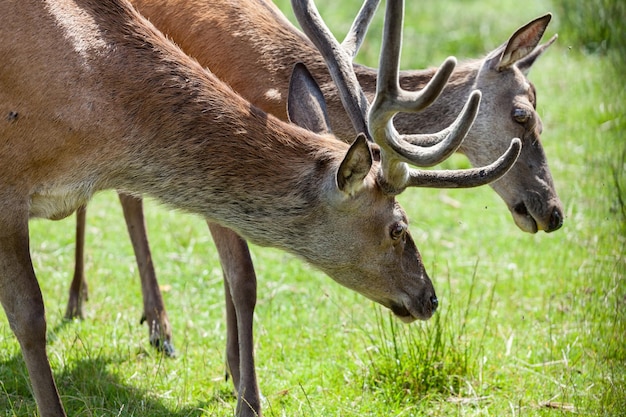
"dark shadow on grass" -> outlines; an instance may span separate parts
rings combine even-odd
[[[207,392],[207,400],[192,406],[173,410],[167,407],[157,398],[155,393],[129,385],[107,370],[107,365],[115,362],[116,358],[102,357],[77,360],[71,367],[55,373],[55,380],[68,416],[137,416],[158,417],[162,416],[183,417],[200,416],[206,410],[217,404],[223,403],[223,400]],[[0,362],[0,410],[5,410],[5,415],[18,416],[32,416],[36,414],[36,404],[32,394],[25,365],[21,354],[17,353],[7,360]]]

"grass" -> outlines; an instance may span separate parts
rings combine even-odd
[[[547,36],[559,31],[560,39],[535,66],[530,76],[537,88],[539,109],[544,125],[543,142],[567,216],[563,229],[551,234],[525,235],[516,228],[500,199],[488,188],[469,191],[411,190],[400,197],[411,219],[411,227],[442,305],[433,320],[406,326],[393,319],[386,310],[345,289],[293,257],[273,249],[252,247],[260,283],[255,328],[258,371],[266,416],[626,416],[626,260],[625,94],[622,69],[610,50],[593,52],[575,35],[564,17],[557,13]],[[154,352],[148,342],[146,326],[140,326],[141,298],[136,267],[117,198],[111,191],[96,195],[88,213],[87,274],[91,292],[84,321],[62,321],[73,264],[73,218],[58,222],[32,220],[31,252],[46,303],[49,331],[49,354],[68,415],[79,416],[230,416],[236,404],[230,384],[223,379],[225,334],[221,272],[216,252],[203,220],[147,202],[147,216],[153,253],[173,328],[178,358],[171,361]],[[408,3],[403,68],[433,66],[447,56],[476,57],[501,44],[520,24],[561,5],[540,1],[527,1],[522,8],[510,1]],[[37,416],[18,344],[3,315],[0,319],[0,416]],[[331,27],[346,30],[355,8],[354,2],[318,2]],[[375,66],[376,36],[370,36],[358,61]],[[278,3],[287,11],[288,1]]]

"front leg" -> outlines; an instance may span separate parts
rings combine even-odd
[[[65,413],[55,384],[46,351],[46,326],[45,313],[42,295],[32,265],[29,250],[28,219],[26,215],[23,219],[10,218],[0,218],[0,301],[6,313],[11,328],[19,342],[28,371],[39,411],[42,417],[65,417]]]
[[[126,194],[118,193],[124,214],[139,270],[144,308],[144,314],[142,321],[148,322],[150,343],[168,356],[175,356],[175,350],[171,341],[172,335],[169,321],[157,280],[147,236],[147,232],[143,210],[142,199]]]
[[[236,415],[240,417],[250,417],[261,416],[260,396],[257,382],[254,359],[253,326],[253,317],[257,293],[256,276],[246,241],[231,230],[209,222],[209,227],[218,251],[224,275],[227,323],[227,363],[238,397]]]

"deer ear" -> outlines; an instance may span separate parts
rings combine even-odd
[[[349,149],[337,172],[336,180],[339,190],[348,195],[353,195],[363,187],[363,181],[370,171],[372,164],[372,154],[368,144],[367,138],[364,134],[360,133]]]
[[[489,67],[498,71],[503,70],[513,65],[517,62],[531,55],[539,43],[551,19],[551,14],[549,13],[532,21],[517,30],[506,43],[502,45],[490,53],[487,58]]]
[[[549,41],[539,46],[528,55],[524,58],[520,60],[515,65],[521,70],[523,74],[527,76],[529,72],[531,67],[539,56],[541,56],[546,49],[557,40],[558,36],[556,33]]]
[[[287,104],[287,110],[289,121],[299,126],[319,134],[330,133],[331,130],[327,112],[326,103],[321,90],[311,74],[303,63],[296,63],[292,71],[289,88]]]

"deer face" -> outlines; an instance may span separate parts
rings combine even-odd
[[[371,169],[362,170],[351,168],[338,173],[338,189],[326,195],[328,202],[322,206],[329,207],[321,213],[316,233],[318,244],[324,246],[326,250],[318,250],[314,256],[322,254],[323,259],[310,260],[337,282],[392,310],[402,320],[408,323],[417,319],[425,320],[431,317],[438,305],[435,289],[425,270],[420,254],[408,229],[408,218],[394,197],[384,193],[377,181],[380,163],[370,163]],[[357,158],[354,154],[361,152],[358,163],[367,163],[369,152],[367,143],[363,137],[352,145],[351,150],[359,147],[359,151],[352,151],[352,157]],[[340,178],[349,171],[350,178]]]
[[[557,195],[540,138],[542,131],[542,123],[536,111],[537,98],[535,88],[526,76],[535,60],[556,40],[556,35],[543,45],[537,46],[551,18],[549,14],[530,22],[516,31],[506,43],[493,51],[483,60],[475,82],[475,87],[483,92],[483,103],[475,124],[466,141],[463,150],[473,164],[479,164],[498,154],[507,145],[509,137],[517,137],[522,139],[523,146],[518,160],[509,173],[491,185],[506,203],[516,223],[522,230],[532,233],[542,230],[549,232],[559,229],[563,222],[563,207]],[[495,131],[492,126],[499,126],[500,130]]]
[[[477,82],[477,86],[483,93],[481,108],[474,125],[469,134],[466,143],[481,142],[476,146],[466,145],[463,150],[473,164],[480,164],[499,154],[507,145],[510,137],[519,137],[522,141],[522,149],[518,160],[506,175],[491,185],[506,203],[518,227],[527,232],[534,233],[540,230],[550,232],[559,229],[563,222],[563,208],[556,192],[544,150],[541,143],[542,123],[536,109],[536,92],[533,85],[519,68],[514,65],[499,71],[489,67],[483,68]],[[494,131],[491,126],[500,126],[500,130]],[[500,88],[492,88],[498,84]]]
[[[337,282],[392,310],[397,317],[406,322],[429,319],[436,310],[438,303],[434,287],[424,268],[421,257],[410,233],[402,209],[394,203],[396,207],[390,211],[362,219],[368,227],[345,228],[345,242],[341,242],[341,236],[337,241],[339,248],[333,253],[336,257],[335,262],[326,264],[324,271]],[[355,241],[360,243],[355,246]]]

